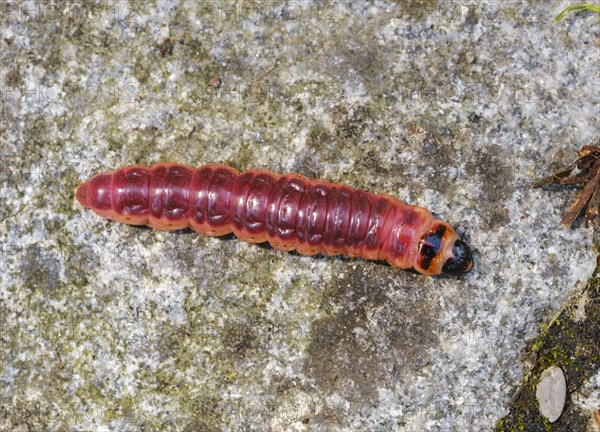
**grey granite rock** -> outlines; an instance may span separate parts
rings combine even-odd
[[[1,124],[0,289],[2,430],[153,430],[394,431],[489,430],[507,411],[507,404],[527,368],[521,362],[525,346],[587,280],[594,270],[598,236],[592,229],[563,229],[558,222],[573,198],[571,190],[531,190],[532,181],[571,161],[577,149],[598,139],[598,27],[592,14],[571,15],[557,27],[549,24],[567,2],[498,3],[494,2],[303,2],[245,3],[157,0],[152,2],[2,3],[0,46]],[[476,269],[464,279],[428,278],[362,260],[297,256],[225,239],[139,229],[103,220],[77,206],[72,193],[79,183],[99,171],[131,163],[151,164],[164,159],[197,165],[217,161],[239,168],[264,167],[279,171],[295,171],[395,196],[428,208],[462,231],[475,250]],[[217,76],[221,86],[209,84]]]
[[[589,416],[589,429],[593,431],[596,430],[600,430],[600,370],[595,376],[591,377],[572,397],[574,405],[576,406]]]

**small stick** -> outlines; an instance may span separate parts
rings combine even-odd
[[[600,147],[592,146],[583,146],[578,153],[579,157],[577,161],[550,176],[536,182],[533,186],[535,188],[555,184],[570,185],[585,184],[584,188],[579,194],[560,222],[564,227],[570,227],[587,205],[587,209],[585,213],[584,220],[585,226],[589,227],[589,222],[597,218],[600,212]],[[578,170],[576,175],[571,175],[576,168]]]
[[[600,184],[600,163],[596,162],[594,165],[595,174],[592,178],[586,185],[573,204],[569,209],[561,221],[561,226],[570,227],[588,202]],[[586,226],[587,228],[587,221]]]

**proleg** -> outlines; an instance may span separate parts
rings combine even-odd
[[[241,172],[225,165],[211,164],[196,168],[174,163],[160,163],[150,167],[134,165],[96,175],[77,189],[76,196],[81,205],[92,210],[102,217],[132,225],[145,225],[162,230],[175,230],[189,228],[201,234],[212,236],[221,236],[232,232],[241,240],[253,243],[269,242],[273,248],[284,251],[295,250],[304,255],[324,254],[357,257],[373,260],[384,260],[393,266],[405,269],[411,268],[425,275],[446,274],[456,276],[469,272],[473,266],[473,258],[469,247],[447,223],[434,218],[428,210],[418,206],[408,205],[389,195],[371,193],[342,184],[313,179],[297,174],[279,174],[257,168]]]

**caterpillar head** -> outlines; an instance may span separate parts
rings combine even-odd
[[[443,273],[453,276],[458,276],[470,272],[473,267],[473,260],[471,251],[468,245],[460,239],[456,239],[452,247],[452,256],[448,258],[442,268]]]
[[[440,223],[433,229],[427,232],[422,236],[418,246],[417,270],[426,274],[438,274],[442,273],[452,276],[460,276],[470,271],[473,267],[473,260],[471,251],[468,245],[460,239],[454,230],[444,223],[440,221],[435,221]]]

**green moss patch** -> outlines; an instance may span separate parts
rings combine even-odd
[[[600,266],[598,266],[594,275],[583,292],[567,305],[538,338],[532,342],[527,354],[526,363],[534,365],[523,381],[511,404],[509,414],[498,423],[496,428],[496,432],[523,431],[533,432],[542,431],[564,431],[585,430],[588,419],[580,413],[570,400],[570,395],[582,386],[587,379],[595,374],[600,367],[600,328],[598,324],[600,320]],[[544,370],[552,365],[560,367],[564,372],[567,383],[567,401],[562,416],[552,425],[540,414],[535,394],[540,375]]]

